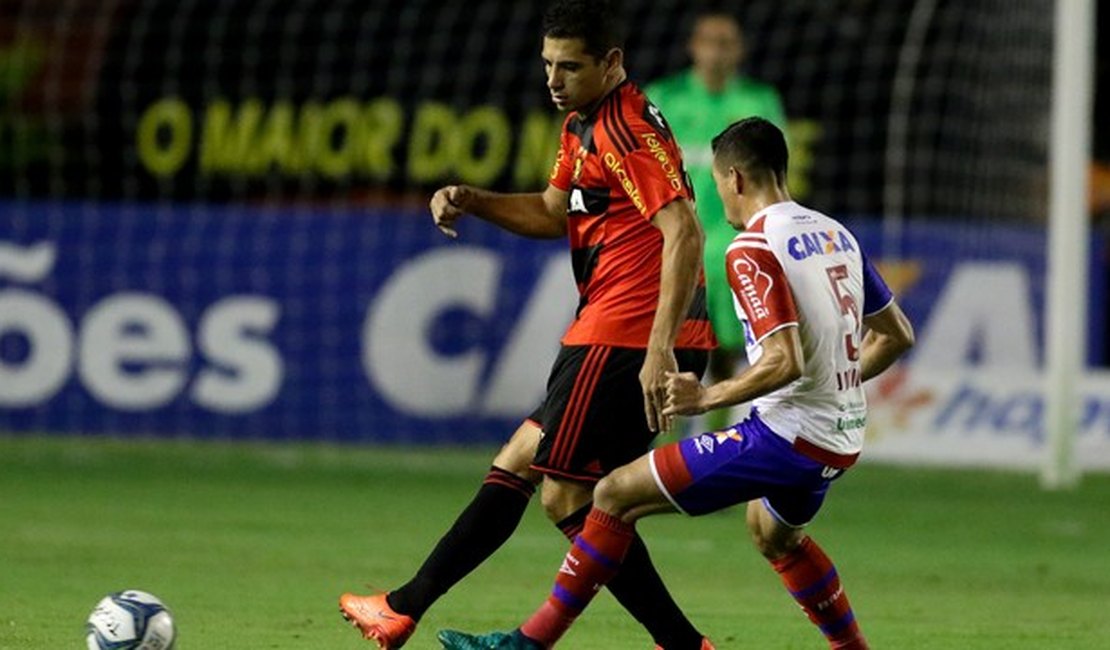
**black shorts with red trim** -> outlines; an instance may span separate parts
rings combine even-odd
[[[645,359],[645,349],[592,346],[562,346],[549,375],[546,399],[529,418],[541,427],[543,433],[532,467],[545,474],[586,481],[596,481],[614,469],[634,460],[648,451],[655,434],[648,427],[639,375]],[[674,351],[680,371],[703,375],[707,363],[708,351],[684,349]]]

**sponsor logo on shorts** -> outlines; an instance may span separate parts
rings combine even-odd
[[[718,445],[724,444],[726,440],[732,440],[739,443],[742,439],[742,435],[734,428],[729,428],[724,430],[719,431],[714,434]]]
[[[694,439],[695,446],[699,454],[713,453],[716,443],[714,436],[707,434],[703,434]]]
[[[712,453],[722,445],[729,441],[740,442],[744,437],[734,428],[731,428],[711,433],[705,433],[693,439],[696,448],[699,454]]]

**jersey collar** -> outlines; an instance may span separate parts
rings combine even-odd
[[[745,223],[745,231],[762,230],[762,221],[769,215],[796,211],[800,206],[796,202],[791,200],[778,202],[766,207],[755,214]]]
[[[577,112],[577,116],[580,121],[587,122],[592,122],[603,105],[620,94],[622,88],[631,83],[630,78],[626,76],[619,84],[615,86],[598,99],[585,110]]]

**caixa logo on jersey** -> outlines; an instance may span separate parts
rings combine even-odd
[[[178,310],[158,294],[133,291],[110,293],[79,314],[70,314],[46,292],[35,289],[52,274],[59,249],[53,242],[46,241],[26,246],[0,242],[0,353],[0,408],[33,408],[52,400],[74,379],[100,404],[123,411],[148,411],[164,406],[183,395],[199,407],[216,413],[240,413],[263,407],[275,397],[282,382],[283,366],[281,356],[266,338],[280,318],[277,302],[260,295],[225,296],[204,309],[193,331]]]
[[[796,260],[803,260],[814,255],[825,255],[840,252],[848,252],[857,250],[852,238],[845,232],[840,230],[806,232],[792,237],[787,242],[787,249],[790,255]]]

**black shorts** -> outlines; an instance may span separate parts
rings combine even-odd
[[[532,467],[542,473],[585,481],[596,481],[614,469],[630,462],[648,451],[655,433],[650,430],[646,419],[643,392],[639,379],[646,350],[605,346],[562,346],[552,368],[544,401],[529,418],[540,426],[543,433]],[[675,350],[679,370],[703,376],[707,361],[707,350]]]

